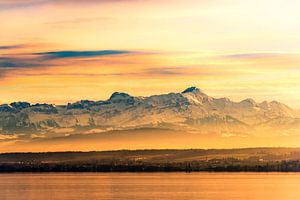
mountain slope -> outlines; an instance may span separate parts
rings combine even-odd
[[[289,120],[285,120],[284,126],[287,130],[291,124],[298,129],[299,120],[295,118],[294,110],[283,104],[275,101],[258,103],[251,99],[246,99],[240,102],[234,102],[227,98],[214,98],[207,95],[199,89],[195,87],[190,87],[180,93],[173,93],[143,97],[133,97],[128,94],[119,92],[114,92],[108,100],[100,101],[93,101],[85,100],[58,106],[50,104],[36,104],[32,105],[26,102],[16,102],[9,104],[0,105],[0,131],[4,138],[13,138],[8,136],[14,136],[20,139],[58,137],[59,136],[68,136],[72,134],[88,134],[104,132],[112,130],[121,130],[143,128],[166,128],[174,130],[184,130],[190,132],[206,133],[211,132],[223,134],[239,134],[246,135],[263,127],[263,131],[267,127],[271,128],[275,125],[271,121],[282,119],[294,119],[293,123]]]

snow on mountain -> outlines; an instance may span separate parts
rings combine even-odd
[[[16,102],[9,104],[0,105],[0,129],[2,134],[38,135],[42,134],[50,137],[59,134],[66,134],[62,130],[68,129],[68,135],[71,129],[76,133],[82,133],[82,131],[93,130],[131,129],[146,127],[172,127],[173,129],[198,130],[228,131],[237,129],[245,131],[254,127],[268,126],[272,120],[283,118],[295,119],[294,111],[286,105],[275,101],[258,103],[251,99],[246,99],[240,102],[234,102],[227,98],[214,98],[207,95],[199,89],[195,87],[190,87],[180,93],[173,93],[143,97],[135,97],[126,93],[118,92],[113,93],[109,99],[104,101],[95,101],[83,100],[65,105],[58,106],[50,104],[36,104],[32,105],[26,102]]]

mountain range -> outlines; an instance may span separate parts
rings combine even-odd
[[[258,103],[249,98],[239,102],[234,102],[227,98],[214,98],[209,96],[199,89],[195,87],[190,87],[182,92],[157,95],[145,97],[138,97],[132,96],[126,93],[118,92],[113,93],[108,100],[98,101],[83,100],[65,105],[41,104],[31,104],[27,102],[16,102],[9,104],[0,105],[0,139],[7,140],[23,139],[44,138],[67,137],[74,134],[80,134],[85,135],[90,134],[103,133],[111,131],[133,130],[146,128],[157,129],[164,129],[178,131],[182,130],[186,132],[198,134],[207,134],[212,133],[227,137],[233,136],[246,137],[249,135],[270,134],[288,135],[293,134],[298,134],[300,127],[300,120],[297,116],[296,111],[286,105],[276,101]]]

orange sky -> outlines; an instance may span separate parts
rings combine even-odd
[[[225,96],[237,101],[250,97],[258,101],[267,100],[277,100],[299,109],[300,59],[299,53],[300,35],[300,16],[298,10],[300,3],[292,0],[242,0],[192,0],[188,1],[170,0],[163,1],[155,0],[140,1],[136,0],[88,0],[84,1],[74,0],[0,0],[0,104],[14,101],[45,102],[58,104],[83,99],[99,100],[107,99],[113,91],[123,91],[135,95],[148,95],[169,92],[179,92],[188,86],[195,85],[211,96],[220,97]]]

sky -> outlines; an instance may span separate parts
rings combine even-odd
[[[300,2],[292,0],[178,0],[93,0],[0,0],[0,103],[8,103],[16,101],[62,104],[83,99],[96,100],[106,100],[114,91],[123,91],[135,96],[145,96],[162,93],[179,92],[190,86],[197,86],[210,96],[217,97],[228,97],[237,102],[250,97],[259,102],[265,100],[275,100],[280,101],[294,108],[300,109],[300,89],[300,17],[299,12]]]

